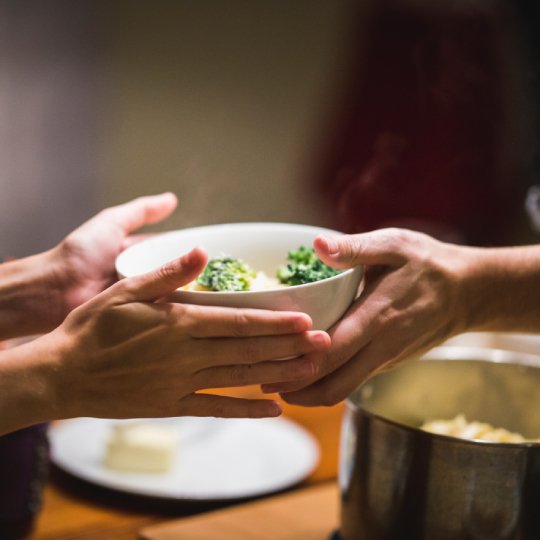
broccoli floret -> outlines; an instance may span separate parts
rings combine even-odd
[[[221,256],[210,260],[203,271],[197,279],[197,283],[213,291],[244,291],[248,290],[252,279],[256,278],[256,273],[245,263],[238,259],[235,259],[229,256]]]
[[[280,266],[277,271],[277,276],[282,284],[291,285],[297,285],[314,282],[340,274],[343,271],[329,267],[318,258],[313,248],[307,248],[303,246],[297,250],[289,252],[288,259],[293,262],[285,266]]]

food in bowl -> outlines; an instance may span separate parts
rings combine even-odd
[[[279,266],[286,266],[295,262],[286,259],[289,251],[297,251],[299,246],[311,246],[318,235],[340,235],[338,231],[312,226],[281,223],[238,223],[198,227],[165,233],[132,245],[120,254],[116,261],[117,272],[120,278],[135,276],[151,271],[172,260],[186,254],[198,246],[204,246],[211,260],[225,253],[248,263],[250,267],[265,274],[271,282]],[[361,265],[328,278],[300,285],[261,287],[257,290],[223,291],[190,290],[179,289],[168,296],[168,301],[198,305],[303,312],[312,318],[312,330],[327,330],[339,320],[359,294],[364,269]]]
[[[534,439],[528,440],[519,433],[511,432],[503,428],[495,428],[489,423],[473,421],[469,423],[464,414],[459,414],[451,420],[438,420],[426,422],[422,425],[420,429],[432,433],[472,440],[481,440],[495,442],[513,443],[536,442],[540,442],[540,439]]]
[[[201,274],[195,281],[184,287],[185,290],[204,291],[250,291],[265,290],[287,286],[299,285],[316,282],[339,274],[343,271],[329,267],[319,259],[312,247],[301,246],[298,250],[289,251],[288,258],[291,263],[279,266],[276,271],[276,277],[270,277],[263,271],[255,271],[245,262],[227,255],[222,255],[210,260]]]
[[[288,260],[293,261],[285,266],[278,267],[277,276],[281,284],[294,286],[311,283],[339,275],[342,271],[328,266],[316,255],[313,247],[307,247],[302,246],[297,250],[288,252]]]
[[[244,291],[251,290],[252,283],[257,277],[257,273],[246,263],[239,259],[232,258],[231,256],[224,255],[209,260],[205,268],[195,281],[185,287],[186,290],[215,291]]]

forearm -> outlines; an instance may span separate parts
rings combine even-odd
[[[0,353],[0,435],[26,427],[30,425],[61,418],[62,416],[52,381],[54,381],[54,359],[46,357],[48,353],[43,350],[36,341]]]
[[[468,331],[495,331],[540,333],[540,245],[508,248],[463,248],[464,275],[461,299],[466,307],[466,326]]]
[[[41,254],[5,263],[0,264],[0,341],[11,338],[48,332],[62,322],[65,313],[61,281],[58,277],[58,256],[55,249]]]

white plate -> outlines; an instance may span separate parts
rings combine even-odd
[[[86,418],[68,420],[52,426],[49,433],[52,460],[57,466],[75,476],[102,486],[134,494],[175,499],[206,500],[220,500],[259,496],[287,488],[305,479],[315,468],[319,460],[319,446],[313,436],[297,424],[283,418],[267,419],[225,419],[184,417],[180,418],[145,420],[168,424],[178,431],[179,443],[177,447],[173,468],[167,474],[142,474],[118,472],[105,468],[103,464],[108,437],[113,425],[123,421]]]

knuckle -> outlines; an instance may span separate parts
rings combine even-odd
[[[260,360],[262,356],[262,352],[258,340],[248,338],[243,340],[240,349],[240,357],[241,361],[245,364],[256,362]]]
[[[111,297],[126,297],[127,299],[131,299],[136,296],[137,292],[141,286],[142,280],[141,276],[133,276],[121,280],[114,284],[106,290],[107,295]]]
[[[174,304],[173,317],[176,323],[181,325],[182,330],[191,336],[196,337],[198,333],[197,330],[204,321],[204,316],[202,308],[199,306],[184,304]]]
[[[176,285],[176,266],[173,262],[169,262],[156,269],[157,279],[171,285]]]
[[[343,238],[341,253],[341,259],[348,261],[354,261],[358,256],[362,254],[363,249],[364,245],[359,235],[350,235]]]
[[[250,318],[245,310],[238,309],[235,312],[232,322],[231,333],[233,337],[244,337],[249,334],[250,322]]]
[[[229,375],[230,380],[232,386],[245,386],[247,383],[247,373],[246,366],[240,365],[236,365],[231,368]]]
[[[386,235],[384,240],[385,246],[388,251],[396,252],[400,252],[405,249],[406,249],[410,242],[410,238],[409,233],[406,229],[394,228],[390,228],[385,231]]]

